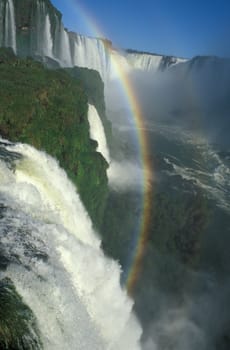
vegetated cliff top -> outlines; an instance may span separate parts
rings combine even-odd
[[[43,67],[41,63],[36,62],[31,59],[20,59],[13,54],[12,50],[0,49],[0,132],[1,136],[10,140],[24,142],[32,145],[37,148],[45,151],[59,160],[60,164],[67,172],[69,176],[77,186],[82,199],[95,225],[99,227],[103,212],[105,199],[107,195],[107,179],[106,170],[108,165],[100,153],[96,152],[97,143],[91,140],[89,134],[89,127],[87,115],[88,111],[88,99],[81,82],[72,78],[63,69],[49,70]],[[90,71],[86,73],[90,75]]]

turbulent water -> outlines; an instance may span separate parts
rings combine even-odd
[[[11,0],[7,0],[5,10],[5,15],[4,38],[2,38],[3,42],[3,46],[9,47],[13,47],[12,48],[16,54],[16,34],[15,17],[13,1]],[[3,4],[0,3],[0,9],[3,9]],[[3,25],[3,21],[2,19],[2,23]]]
[[[228,157],[228,152],[220,152],[221,148],[214,144],[211,144],[201,136],[194,135],[193,133],[184,131],[181,128],[157,124],[152,127],[154,128],[149,127],[149,132],[156,135],[156,143],[160,142],[158,148],[159,148],[164,165],[162,169],[164,173],[171,177],[170,181],[175,182],[172,180],[178,176],[188,183],[192,184],[193,188],[201,188],[205,192],[209,199],[215,202],[217,206],[228,212],[230,211],[229,200],[230,202],[230,165]]]
[[[146,250],[146,259],[149,253],[149,265],[144,262],[137,290],[136,305],[140,319],[144,323],[143,350],[204,350],[229,349],[228,345],[223,345],[228,338],[230,317],[225,305],[229,305],[229,271],[230,261],[229,248],[230,188],[230,156],[229,149],[223,149],[220,145],[209,143],[202,134],[198,134],[175,125],[149,121],[144,126],[149,142],[149,149],[154,165],[153,183],[156,199],[158,194],[164,194],[165,198],[169,198],[175,204],[178,199],[178,208],[188,201],[197,201],[194,207],[198,213],[202,212],[199,194],[202,193],[202,198],[208,206],[208,219],[199,239],[199,262],[195,268],[183,265],[168,252],[162,251],[157,247],[152,250],[150,244]],[[136,152],[132,142],[134,128],[127,122],[118,121],[114,126],[114,134],[119,134],[119,140],[129,145],[128,155],[131,160]],[[164,240],[164,234],[168,229],[173,236],[173,226],[176,219],[175,213],[171,208],[168,217],[164,215],[164,211],[161,219],[162,229],[161,233],[154,227],[150,235],[157,240]],[[194,223],[199,225],[199,218],[194,217]],[[186,214],[193,219],[187,208]],[[159,233],[159,238],[154,236],[155,232]],[[186,225],[182,229],[186,234]],[[130,189],[129,196],[133,194]]]
[[[105,257],[100,247],[101,243],[75,189],[55,160],[45,154],[25,145],[2,142],[0,146],[0,244],[2,272],[1,279],[7,277],[11,279],[17,291],[35,315],[41,335],[41,341],[45,349],[65,349],[140,350],[141,329],[132,311],[133,303],[120,287],[120,268],[117,263]],[[216,350],[216,340],[229,338],[229,314],[223,311],[229,303],[229,268],[230,264],[229,245],[230,185],[230,151],[207,141],[206,136],[199,137],[192,132],[188,132],[180,125],[153,123],[152,119],[146,123],[146,133],[149,137],[149,155],[155,165],[152,184],[156,193],[162,193],[172,199],[180,197],[195,200],[200,192],[211,214],[203,235],[199,242],[200,270],[194,271],[175,261],[173,257],[147,248],[143,261],[150,254],[150,264],[142,272],[144,283],[137,285],[136,309],[145,327],[142,346],[144,350]],[[107,101],[107,108],[118,107],[112,117],[114,134],[119,134],[117,156],[111,160],[102,123],[95,108],[90,105],[88,116],[90,128],[90,137],[98,142],[97,151],[101,153],[110,165],[108,172],[110,188],[115,201],[120,195],[130,197],[130,208],[125,208],[125,219],[116,218],[120,231],[115,238],[118,242],[111,248],[126,257],[130,254],[132,238],[137,226],[135,222],[142,209],[134,201],[140,202],[143,177],[142,160],[138,159],[140,150],[137,138],[133,142],[133,136],[137,131],[132,122],[125,123],[127,100],[118,81],[119,94],[109,88],[120,75],[120,68],[125,72],[147,71],[143,78],[153,79],[147,90],[139,85],[151,115],[153,110],[158,114],[158,103],[167,106],[167,96],[175,102],[174,93],[177,89],[166,90],[163,83],[163,94],[152,95],[155,82],[150,72],[155,72],[184,61],[177,58],[130,51],[120,52],[111,48],[111,44],[103,39],[86,37],[66,30],[57,13],[51,13],[44,0],[34,0],[32,21],[24,30],[34,29],[29,34],[29,42],[26,54],[51,58],[64,67],[80,66],[95,69],[100,73],[110,97]],[[15,52],[21,53],[20,42],[16,36],[17,15],[13,0],[0,0],[0,46],[11,46]],[[189,67],[199,76],[202,59],[198,59]],[[128,240],[124,231],[128,220],[132,223]],[[180,275],[189,282],[184,295]],[[180,301],[175,307],[174,288]],[[187,75],[188,65],[181,65],[181,69]],[[217,71],[211,64],[208,76]],[[158,241],[164,238],[164,227],[159,236]],[[209,91],[198,84],[200,90]],[[172,114],[177,114],[177,109],[172,109]],[[196,221],[197,216],[190,216]],[[213,120],[209,116],[208,123]]]
[[[97,151],[101,153],[108,163],[110,162],[110,158],[109,151],[106,139],[106,137],[103,125],[96,109],[94,106],[89,104],[88,111],[88,118],[90,129],[90,138],[98,142]]]
[[[174,190],[181,190],[180,186],[183,181],[188,184],[190,189],[194,189],[198,188],[202,189],[209,199],[215,203],[215,205],[230,213],[230,155],[228,150],[222,151],[222,147],[216,144],[212,144],[203,137],[195,134],[178,126],[174,126],[165,124],[147,122],[144,128],[149,135],[150,145],[154,151],[160,165],[156,171],[160,171],[161,181],[155,173],[159,188],[165,180]],[[114,124],[123,139],[129,140],[130,145],[134,130],[129,124],[119,124]],[[182,180],[178,182],[178,176]],[[189,190],[185,185],[185,191]]]
[[[1,215],[0,219],[1,241],[1,255],[7,262],[6,270],[1,273],[1,278],[6,276],[10,278],[24,301],[31,309],[36,317],[41,334],[41,340],[45,349],[49,350],[54,349],[111,349],[115,350],[140,349],[139,340],[141,333],[140,327],[132,311],[133,303],[127,296],[125,291],[120,288],[120,269],[117,263],[105,257],[100,247],[100,241],[74,187],[56,161],[44,153],[38,151],[30,146],[22,144],[10,144],[3,142],[0,148],[0,193]]]

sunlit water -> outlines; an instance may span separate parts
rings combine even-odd
[[[7,261],[7,269],[1,272],[1,277],[8,276],[13,282],[18,292],[22,297],[24,302],[30,307],[37,319],[44,349],[112,349],[117,350],[140,349],[139,340],[141,333],[141,329],[132,311],[133,303],[127,296],[125,291],[120,288],[120,269],[117,263],[105,257],[100,247],[100,240],[92,227],[91,221],[74,187],[56,161],[44,153],[40,152],[29,146],[21,144],[11,145],[1,144],[0,177],[0,191],[1,213],[0,226],[1,234],[0,239],[2,255]]]

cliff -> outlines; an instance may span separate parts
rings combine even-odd
[[[5,49],[0,49],[0,84],[1,88],[0,101],[0,132],[1,136],[10,140],[28,143],[45,151],[59,160],[60,164],[67,172],[69,176],[78,187],[82,199],[96,227],[100,225],[104,209],[104,205],[107,194],[107,178],[106,171],[108,165],[100,153],[96,152],[96,143],[89,138],[89,126],[87,117],[88,107],[88,98],[82,87],[82,84],[76,79],[72,79],[64,70],[48,70],[38,63],[30,59],[18,59],[12,52]]]
[[[140,52],[129,50],[122,52],[113,49],[111,42],[103,38],[95,38],[86,36],[71,32],[64,28],[62,21],[62,16],[58,10],[53,6],[49,0],[25,0],[21,1],[13,0],[1,0],[0,5],[0,46],[9,47],[13,48],[14,52],[23,57],[32,56],[38,60],[42,60],[49,63],[52,62],[63,67],[72,67],[77,66],[97,70],[100,74],[104,82],[114,76],[113,61],[115,60],[121,66],[123,70],[129,70],[138,69],[146,71],[163,70],[184,60],[171,56],[167,56]]]

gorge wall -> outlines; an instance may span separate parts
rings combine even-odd
[[[48,57],[56,61],[61,67],[72,67],[74,66],[85,67],[97,70],[104,80],[113,76],[113,66],[112,61],[118,56],[120,56],[119,62],[125,70],[135,69],[148,70],[154,70],[163,69],[170,65],[174,65],[182,60],[175,57],[158,55],[127,50],[123,52],[119,52],[113,49],[111,43],[107,39],[89,37],[71,32],[64,28],[61,13],[53,6],[49,0],[25,0],[21,1],[13,0],[0,0],[0,46],[10,47],[20,56],[30,56],[43,58]]]

